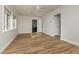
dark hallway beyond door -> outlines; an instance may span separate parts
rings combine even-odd
[[[37,20],[32,20],[32,33],[35,32],[37,32]]]

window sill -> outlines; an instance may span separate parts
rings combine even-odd
[[[1,32],[8,32],[16,29],[10,29],[8,30],[4,30]]]

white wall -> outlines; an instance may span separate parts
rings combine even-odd
[[[58,35],[59,31],[58,33],[58,27],[57,29],[58,23],[57,25],[58,22],[56,20],[55,15],[59,13],[60,9],[60,8],[56,10],[52,12],[51,12],[43,17],[43,32],[52,36],[57,35]],[[58,10],[58,11],[57,12],[57,10]]]
[[[17,33],[17,29],[11,30],[6,32],[2,32],[3,24],[2,25],[3,19],[3,15],[4,17],[3,13],[4,11],[3,10],[4,6],[0,5],[0,52],[2,52],[12,40],[16,37]]]
[[[41,32],[42,30],[42,18],[38,17],[25,16],[18,16],[18,33],[32,33],[32,19],[36,19],[37,21],[37,32]]]
[[[56,34],[57,34],[56,27],[55,29],[56,25],[54,15],[59,14],[57,13],[61,13],[61,39],[62,39],[69,42],[74,44],[79,45],[79,6],[75,5],[77,6],[63,6],[59,8],[54,11],[43,17],[44,21],[43,19],[43,32],[53,36]],[[51,23],[49,22],[52,21]]]
[[[3,7],[5,6],[0,5],[0,32],[2,32],[2,25],[3,13]]]
[[[62,32],[62,36],[61,34],[63,40],[64,40],[68,41],[77,45],[79,45],[79,6],[77,5],[75,6],[63,6],[62,9],[63,7],[62,12],[62,24],[61,25],[62,29],[61,27]]]

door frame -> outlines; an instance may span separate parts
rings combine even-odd
[[[56,18],[58,14],[59,16],[60,14],[59,18],[58,22],[59,20],[59,26],[58,24],[59,28],[58,26],[59,35],[61,38],[61,13],[58,13],[54,15],[55,17]],[[58,19],[54,19],[56,20]]]
[[[33,28],[33,21],[35,20],[36,22],[36,32],[38,32],[37,25],[38,27],[37,23],[37,19],[33,19],[32,20],[32,33],[34,33]]]

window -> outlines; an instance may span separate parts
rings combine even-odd
[[[13,28],[16,29],[16,17],[17,16],[13,15]]]
[[[4,31],[13,30],[11,29],[16,29],[16,16],[11,13],[8,9],[4,7]]]
[[[7,31],[5,30],[10,30],[11,28],[10,29],[11,25],[10,27],[11,21],[11,14],[5,7],[4,9],[4,30]]]

